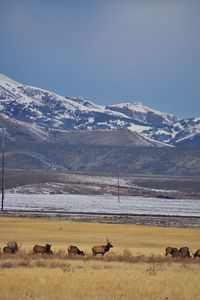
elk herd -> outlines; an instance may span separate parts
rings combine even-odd
[[[188,247],[181,247],[180,249],[172,247],[167,247],[165,250],[165,256],[169,255],[174,258],[176,257],[187,258],[191,258],[191,255]],[[106,245],[96,245],[91,248],[93,256],[100,255],[104,256],[103,255],[110,250],[113,246],[107,238],[107,242]],[[53,251],[51,249],[52,244],[46,244],[45,246],[35,245],[33,248],[33,253],[36,254],[49,254],[53,255]],[[19,247],[16,241],[9,241],[5,247],[3,249],[3,253],[6,254],[14,254],[21,248],[22,244]],[[70,245],[67,249],[69,255],[76,255],[85,256],[85,253],[76,246]],[[200,249],[197,249],[195,253],[192,253],[194,258],[200,257]],[[0,252],[1,254],[1,249]]]
[[[170,255],[174,258],[177,257],[188,258],[186,257],[190,258],[191,256],[190,252],[188,247],[181,247],[180,249],[172,247],[167,247],[165,250],[165,256]],[[194,257],[194,258],[199,257],[200,257],[200,249],[199,249],[194,253],[192,253]]]
[[[107,240],[107,244],[105,245],[101,245],[95,246],[92,248],[92,252],[95,257],[97,254],[101,254],[103,256],[106,252],[110,251],[108,250],[114,246],[109,242],[108,238]],[[33,248],[33,253],[38,254],[53,254],[53,252],[51,249],[52,244],[46,244],[45,246],[37,245],[36,244]],[[3,249],[3,253],[6,254],[13,254],[17,252],[20,249],[21,245],[19,247],[16,241],[9,241],[5,247]],[[82,251],[76,246],[74,246],[70,245],[67,250],[69,255],[78,255],[85,256],[85,255],[84,251]]]

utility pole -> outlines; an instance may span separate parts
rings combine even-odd
[[[117,195],[118,193],[118,204],[120,201],[120,197],[119,186],[120,188],[119,183],[119,173],[118,173],[117,177],[118,181],[117,179],[118,184],[117,185],[118,191]]]
[[[5,194],[4,196],[5,180],[5,173],[4,166],[5,168],[4,157],[5,147],[4,142],[4,138],[5,130],[6,129],[2,128],[2,196],[1,209],[3,212],[4,206],[4,200]]]

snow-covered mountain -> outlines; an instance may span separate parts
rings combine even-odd
[[[106,131],[122,129],[128,129],[142,137],[144,141],[153,142],[159,141],[153,145],[163,145],[163,143],[177,145],[184,142],[193,141],[197,144],[199,140],[200,130],[200,118],[196,118],[179,121],[175,116],[152,109],[140,103],[122,103],[117,105],[107,106],[100,106],[81,98],[61,96],[57,94],[40,88],[24,85],[12,80],[4,75],[0,75],[0,108],[1,120],[9,119],[11,123],[16,122],[17,126],[25,124],[27,130],[35,133],[41,138],[51,139],[58,135],[59,131],[63,135],[65,131]]]
[[[64,97],[54,93],[41,89],[20,84],[1,74],[0,79],[0,107],[1,113],[21,121],[39,126],[46,129],[51,128],[63,130],[111,130],[121,128],[127,128],[135,124],[138,125],[143,125],[142,123],[119,112],[114,112],[105,108],[104,106],[99,106],[86,100],[72,97]]]
[[[174,137],[169,141],[175,145],[181,145],[183,146],[192,144],[199,145],[200,147],[200,117],[194,117],[196,118],[185,119],[187,120],[182,120],[173,124],[174,128],[178,128],[180,129]]]
[[[143,105],[142,103],[136,103],[123,103],[115,105],[110,106],[106,106],[107,109],[117,112],[120,112],[129,117],[140,122],[142,122],[148,125],[155,126],[155,127],[164,124],[172,124],[172,123],[177,121],[177,118],[171,114],[163,113],[159,111],[155,110]]]
[[[160,126],[146,130],[145,130],[141,133],[146,136],[161,142],[166,143],[172,144],[175,146],[196,146],[200,145],[200,117],[196,117],[194,118],[179,120],[169,125],[170,124],[163,124]]]

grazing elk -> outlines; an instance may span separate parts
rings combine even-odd
[[[10,241],[6,244],[8,245],[3,248],[3,253],[8,253],[13,254],[15,253],[20,249],[21,245],[19,247],[16,241]]]
[[[12,248],[14,251],[14,253],[18,251],[21,247],[22,243],[19,247],[17,243],[17,242],[13,240],[14,241],[10,241],[7,243],[7,247]]]
[[[68,254],[71,255],[71,254],[76,255],[86,256],[84,255],[86,254],[82,251],[76,246],[74,246],[70,245],[67,250],[68,250]]]
[[[191,257],[190,252],[188,247],[181,247],[179,250],[179,256],[184,258],[187,257]]]
[[[94,246],[92,249],[93,255],[96,256],[97,254],[101,254],[103,256],[106,252],[110,251],[108,250],[114,246],[109,242],[108,238],[107,240],[107,244],[105,245],[98,246]]]
[[[177,248],[171,247],[167,247],[165,250],[165,256],[170,255],[172,256],[170,257],[178,257],[179,255],[179,250]]]
[[[33,251],[34,253],[47,254],[53,254],[52,249],[51,251],[51,246],[53,245],[47,244],[44,246],[36,245],[33,247]]]
[[[199,249],[193,254],[194,258],[200,257],[200,249]]]
[[[10,254],[14,254],[15,252],[15,250],[13,248],[6,246],[3,248],[3,253]]]

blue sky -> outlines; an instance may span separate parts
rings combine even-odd
[[[190,117],[200,115],[200,1],[168,0],[164,1],[144,0],[133,1],[119,0],[84,0],[58,1],[45,0],[0,0],[0,72],[19,82],[40,87],[64,95],[85,97],[100,105],[107,105],[130,101],[135,102],[141,102],[153,108],[174,114],[181,118]]]

